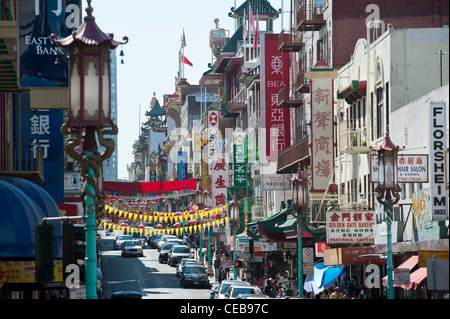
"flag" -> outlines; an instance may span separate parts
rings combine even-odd
[[[187,64],[191,66],[193,66],[193,65],[182,53],[181,56],[181,62]]]
[[[244,41],[247,37],[246,21],[246,17],[245,10],[244,8],[244,15],[243,30],[243,39]]]
[[[255,30],[254,31],[255,27],[255,23],[251,7],[249,4],[249,18],[250,30],[250,34],[252,34]]]
[[[257,47],[260,34],[259,26],[258,15],[257,17],[255,29],[255,33],[254,44],[253,48],[256,49]]]
[[[181,41],[181,46],[182,48],[186,47],[186,42],[184,30],[183,28],[183,33]]]

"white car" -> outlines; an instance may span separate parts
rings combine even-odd
[[[130,235],[118,235],[115,239],[113,244],[114,250],[117,250],[122,248],[124,242],[128,240],[133,240],[133,237]]]
[[[158,242],[158,248],[157,246],[158,252],[161,248],[168,240],[173,239],[179,239],[176,236],[172,235],[163,235]]]
[[[263,293],[259,287],[250,285],[249,286],[239,285],[231,285],[225,294],[225,299],[235,299],[240,295],[248,294],[257,295],[263,295]]]
[[[240,281],[228,280],[223,280],[218,287],[215,288],[211,293],[210,299],[225,299],[225,295],[231,285],[251,286],[249,282]]]
[[[130,256],[135,256],[142,257],[144,256],[143,249],[139,241],[137,240],[128,240],[124,242],[124,243],[121,254],[123,257]]]

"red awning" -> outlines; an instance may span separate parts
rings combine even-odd
[[[409,289],[413,288],[415,291],[417,288],[417,287],[425,282],[427,277],[427,269],[426,267],[422,267],[411,273],[410,278],[410,285]]]
[[[396,268],[399,269],[404,269],[406,268],[410,270],[411,271],[418,263],[418,256],[416,255],[414,256],[413,256],[408,259]],[[395,287],[408,288],[412,287],[411,286],[411,284],[409,285],[400,285],[394,284]],[[387,276],[385,276],[382,280],[383,286],[387,286]]]
[[[191,179],[187,180],[170,181],[162,182],[119,182],[103,181],[103,192],[112,192],[124,194],[147,193],[153,193],[157,194],[171,192],[175,191],[192,190],[196,190],[196,179]]]

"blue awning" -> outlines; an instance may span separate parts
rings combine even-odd
[[[35,184],[23,179],[0,176],[0,202],[2,206],[0,210],[0,258],[34,258],[35,244],[35,228],[36,224],[40,224],[44,217],[60,217],[60,211],[52,197],[43,189]],[[54,223],[55,228],[54,232],[55,238],[55,258],[62,258],[62,245],[61,247],[62,236],[61,225],[58,223]]]

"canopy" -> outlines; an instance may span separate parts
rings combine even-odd
[[[103,181],[103,192],[112,192],[126,194],[149,193],[153,193],[157,194],[171,192],[175,191],[192,190],[196,190],[196,179],[190,179],[186,180],[182,180],[161,182],[119,182]]]
[[[322,263],[316,264],[314,267],[314,284],[315,284],[317,288],[323,288],[328,284],[333,282],[341,273],[344,267],[345,266],[337,266],[339,267],[331,266],[325,266],[323,262]]]
[[[414,255],[416,256],[413,256],[408,259],[396,268],[397,269],[409,269],[410,271],[417,265],[418,261],[418,255]],[[387,274],[382,280],[383,286],[387,286],[388,282],[388,279]],[[399,285],[394,283],[394,286],[397,287],[406,288],[410,288],[411,284],[409,285]]]

